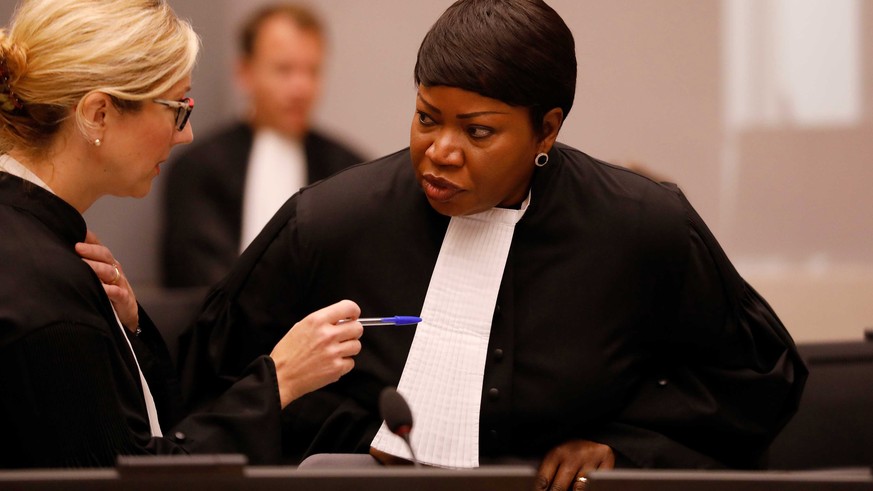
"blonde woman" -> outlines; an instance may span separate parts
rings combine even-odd
[[[337,379],[352,369],[362,330],[359,322],[337,322],[360,315],[357,305],[345,300],[314,313],[295,325],[267,356],[255,358],[233,385],[218,398],[190,413],[183,409],[176,376],[159,333],[139,306],[119,264],[86,228],[82,215],[102,195],[144,197],[173,146],[190,142],[194,136],[188,119],[195,104],[187,94],[200,42],[188,23],[178,19],[163,0],[25,0],[19,5],[8,31],[0,31],[0,284],[0,421],[5,422],[0,467],[113,466],[117,455],[210,452],[242,452],[254,463],[272,463],[280,456],[279,417],[282,408],[300,396]]]

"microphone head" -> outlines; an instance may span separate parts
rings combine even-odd
[[[380,414],[390,431],[400,436],[404,436],[410,432],[413,424],[412,413],[405,399],[392,387],[387,387],[382,390],[379,399]]]

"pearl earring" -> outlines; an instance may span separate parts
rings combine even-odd
[[[98,147],[101,146],[102,143],[100,139],[95,139],[93,142],[94,145]]]

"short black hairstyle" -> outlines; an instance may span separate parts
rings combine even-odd
[[[414,74],[416,85],[433,86],[443,85],[463,89],[516,106],[529,107],[534,130],[542,131],[543,115],[556,107],[561,108],[565,119],[574,103],[577,68],[574,36],[561,17],[542,0],[458,0],[443,13],[426,35],[419,49]]]

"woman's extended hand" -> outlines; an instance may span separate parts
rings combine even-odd
[[[363,333],[363,326],[357,321],[338,322],[342,320],[357,319],[360,315],[360,308],[351,300],[344,300],[312,313],[293,326],[274,348],[270,355],[275,363],[282,407],[305,394],[336,381],[355,367],[352,357],[360,353],[361,345],[359,339]]]
[[[615,461],[614,454],[611,448],[607,445],[585,440],[573,440],[553,448],[545,457],[538,471],[535,483],[535,489],[540,491],[551,490],[575,490],[580,491],[585,489],[585,482],[578,479],[584,477],[587,472],[600,469],[613,469]]]
[[[89,230],[86,235],[85,242],[76,243],[75,250],[93,270],[101,281],[105,291],[114,307],[123,326],[135,333],[138,326],[138,308],[135,295],[131,286],[125,277],[122,267],[114,258],[110,250],[100,242],[96,235]]]

